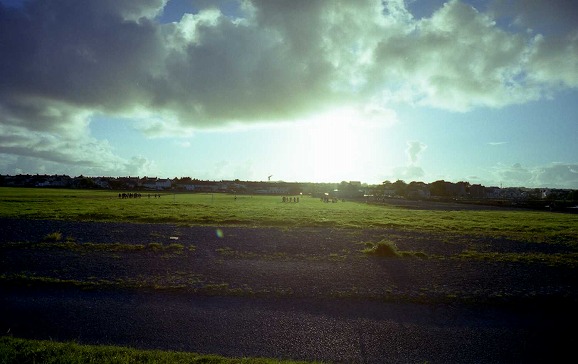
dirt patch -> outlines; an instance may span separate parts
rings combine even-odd
[[[0,219],[0,304],[7,314],[0,317],[0,329],[15,336],[212,353],[234,356],[258,356],[343,362],[479,362],[548,361],[553,356],[570,354],[565,333],[577,323],[574,307],[578,300],[577,272],[573,264],[536,260],[498,259],[503,257],[575,255],[572,247],[466,235],[379,229],[355,230],[323,228],[302,228],[190,227],[166,224],[142,224]],[[392,257],[375,257],[362,252],[367,244],[385,240],[392,241],[400,252],[420,252]]]
[[[568,246],[530,243],[502,239],[389,230],[385,229],[357,230],[322,228],[189,227],[166,224],[141,224],[2,219],[4,248],[0,263],[4,283],[27,281],[38,284],[75,284],[80,288],[167,289],[214,295],[283,296],[316,298],[345,297],[433,302],[461,301],[480,302],[520,299],[551,299],[576,300],[578,296],[575,268],[566,264],[513,259],[528,256],[561,255],[575,253]],[[408,253],[397,257],[376,257],[362,253],[366,244],[384,240],[393,241],[400,251]],[[63,245],[45,239],[55,232],[60,232]],[[133,245],[139,249],[122,248]],[[99,244],[109,248],[98,249]]]

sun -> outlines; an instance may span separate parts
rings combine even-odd
[[[359,180],[362,176],[363,161],[367,156],[369,145],[365,143],[368,139],[366,135],[367,131],[353,110],[341,109],[332,112],[326,113],[300,123],[301,133],[299,147],[296,156],[305,162],[308,170],[309,178],[312,182],[339,182],[343,180]]]

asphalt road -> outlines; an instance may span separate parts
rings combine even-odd
[[[257,298],[243,297],[215,297],[170,293],[85,291],[73,289],[52,290],[9,288],[0,288],[0,328],[2,333],[20,337],[91,343],[218,354],[235,357],[261,357],[355,363],[445,363],[550,362],[572,353],[573,331],[576,320],[565,310],[548,310],[541,307],[474,307],[467,305],[424,305],[412,303],[390,303],[344,299]]]

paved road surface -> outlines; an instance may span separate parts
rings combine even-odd
[[[548,312],[538,307],[521,309],[503,308],[474,308],[463,305],[427,305],[329,299],[318,300],[291,298],[201,297],[192,295],[167,293],[81,291],[77,290],[30,290],[1,288],[0,292],[1,326],[2,334],[8,332],[18,337],[61,340],[207,353],[235,356],[265,357],[359,363],[404,362],[456,363],[533,362],[549,361],[572,351],[562,343],[571,342],[576,334],[563,332],[574,328],[575,320],[570,320],[565,312]]]

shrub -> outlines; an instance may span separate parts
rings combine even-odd
[[[62,238],[62,233],[58,231],[49,234],[44,237],[44,240],[47,241],[51,241],[56,242],[61,240]]]
[[[376,243],[366,243],[366,248],[361,251],[364,253],[384,257],[396,257],[400,256],[398,249],[394,242],[383,240]]]
[[[171,243],[165,248],[169,250],[182,251],[184,250],[184,245],[179,243]]]
[[[147,245],[147,249],[155,251],[161,250],[163,249],[163,245],[160,243],[150,243]]]
[[[424,252],[423,252],[419,251],[421,252],[416,252],[415,251],[414,256],[421,259],[427,259],[429,258],[427,254]]]

